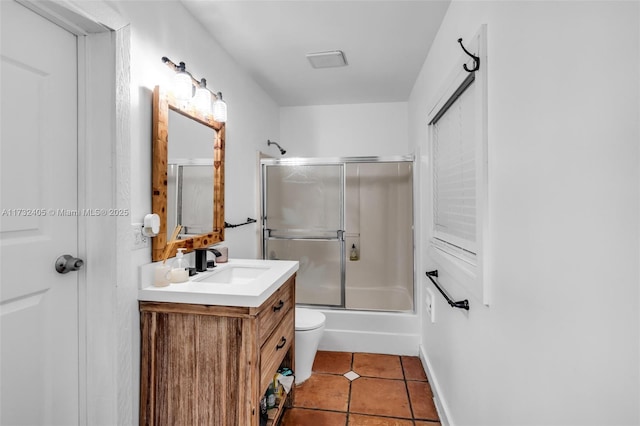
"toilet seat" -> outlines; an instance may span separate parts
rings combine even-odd
[[[318,311],[310,309],[302,308],[295,308],[295,331],[303,331],[316,329],[323,326],[326,318],[324,314]]]

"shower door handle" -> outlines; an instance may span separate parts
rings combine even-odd
[[[263,230],[264,236],[263,234],[264,239],[275,240],[285,240],[330,241],[344,241],[345,234],[345,230],[337,230],[315,231],[317,232],[297,229],[291,230],[282,230],[266,228]],[[332,234],[335,232],[336,234],[335,238]]]

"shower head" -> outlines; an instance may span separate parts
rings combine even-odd
[[[286,150],[285,150],[276,142],[275,142],[268,140],[267,142],[268,146],[272,145],[273,144],[277,146],[280,151],[281,155],[282,155],[286,154]]]

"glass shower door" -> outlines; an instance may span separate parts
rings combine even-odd
[[[263,200],[264,258],[269,259],[294,260],[300,261],[300,268],[297,275],[296,296],[296,303],[344,307],[343,263],[344,251],[343,231],[344,227],[343,208],[343,166],[339,164],[327,165],[311,165],[263,164],[263,180],[265,195]]]

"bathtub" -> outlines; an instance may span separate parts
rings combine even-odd
[[[326,317],[325,330],[319,346],[319,350],[346,352],[361,352],[415,356],[419,354],[420,337],[419,318],[417,314],[412,312],[383,312],[317,308],[304,306],[324,313]]]

